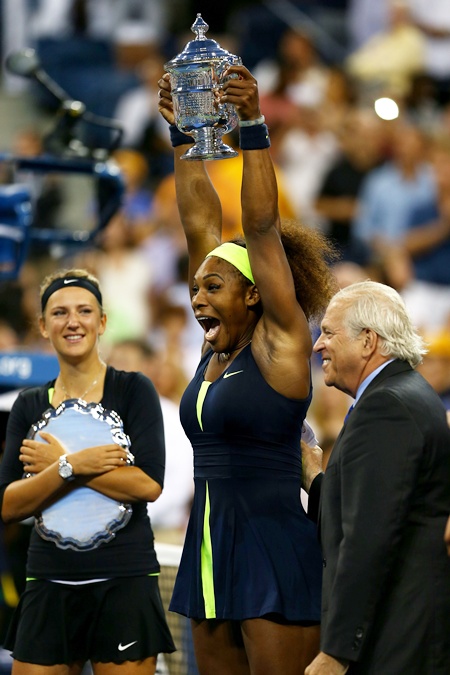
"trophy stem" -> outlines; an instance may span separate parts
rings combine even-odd
[[[181,156],[181,159],[190,160],[211,160],[232,158],[238,156],[238,152],[233,149],[222,141],[222,136],[219,132],[220,130],[213,127],[204,127],[190,131],[195,140],[195,144]]]

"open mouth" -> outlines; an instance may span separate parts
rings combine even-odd
[[[198,317],[197,320],[200,324],[205,332],[205,339],[208,340],[214,339],[218,332],[220,328],[220,320],[208,317]]]

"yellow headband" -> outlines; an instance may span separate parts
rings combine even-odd
[[[250,264],[248,253],[246,248],[231,242],[226,242],[217,247],[209,253],[206,257],[216,256],[225,260],[231,264],[240,271],[243,276],[250,280],[254,284],[254,280]]]

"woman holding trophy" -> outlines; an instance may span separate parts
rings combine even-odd
[[[159,399],[152,383],[140,373],[125,373],[106,366],[99,356],[99,339],[107,327],[98,280],[82,269],[59,272],[45,279],[41,288],[40,331],[56,351],[60,368],[57,378],[43,386],[26,389],[18,395],[9,417],[4,455],[0,468],[1,518],[7,524],[31,517],[35,519],[28,552],[26,587],[13,617],[4,647],[13,651],[13,675],[79,675],[86,661],[90,661],[95,675],[155,673],[157,653],[175,650],[166,622],[158,588],[159,567],[153,545],[153,535],[147,513],[147,502],[156,500],[162,492],[165,462],[164,433]]]
[[[174,148],[177,201],[189,252],[192,309],[205,334],[200,364],[183,397],[180,410],[181,421],[194,449],[195,494],[181,562],[170,609],[191,618],[194,647],[200,675],[264,675],[268,673],[301,674],[319,649],[320,588],[322,563],[315,526],[307,518],[299,498],[302,478],[300,444],[302,425],[312,397],[310,359],[313,345],[308,320],[320,316],[336,288],[327,261],[333,254],[322,236],[295,223],[279,223],[277,189],[269,147],[269,134],[260,110],[257,83],[247,68],[239,64],[229,66],[216,99],[217,105],[234,105],[239,117],[240,147],[243,153],[242,223],[245,240],[221,243],[221,207],[203,161],[185,161],[192,138],[175,127],[177,104],[168,72],[159,81],[160,112],[168,123]]]

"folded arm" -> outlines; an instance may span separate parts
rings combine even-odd
[[[20,451],[19,459],[23,464],[25,473],[29,474],[28,478],[15,481],[9,484],[4,493],[2,508],[2,519],[6,522],[15,522],[37,514],[56,500],[66,495],[69,491],[82,484],[87,484],[87,478],[94,480],[93,476],[110,473],[119,467],[127,469],[124,465],[127,459],[127,452],[116,443],[88,448],[69,455],[62,444],[51,434],[39,432],[44,441],[24,438]],[[68,482],[59,475],[59,457],[67,453],[67,459],[73,468],[75,480]],[[108,491],[117,493],[116,480],[111,487],[107,479],[100,484],[92,487],[109,496]],[[137,486],[129,487],[128,499],[139,498],[134,496],[139,492]],[[145,494],[154,495],[148,488]],[[139,484],[139,486],[140,494],[144,492]]]

